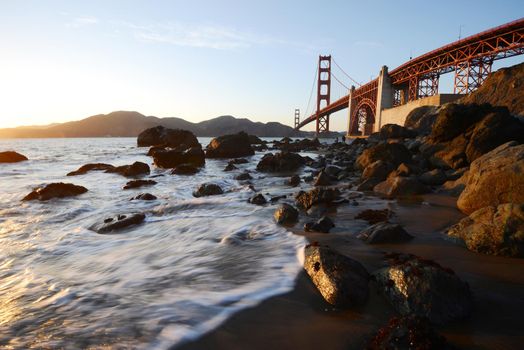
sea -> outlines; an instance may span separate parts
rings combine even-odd
[[[195,176],[171,175],[170,170],[155,168],[145,148],[137,148],[135,138],[66,138],[62,139],[0,139],[0,151],[14,150],[27,156],[29,161],[12,164],[0,164],[0,348],[13,349],[48,348],[114,348],[167,349],[199,337],[218,326],[236,312],[255,305],[272,296],[290,291],[302,266],[300,258],[305,239],[274,223],[275,205],[258,206],[247,202],[254,193],[248,183],[235,180],[235,176],[246,169],[253,176],[252,185],[266,196],[288,195],[289,201],[297,190],[285,185],[286,177],[257,173],[254,168],[264,153],[258,152],[236,171],[223,172],[228,160],[207,159],[205,167]],[[116,166],[130,164],[136,161],[144,162],[151,165],[151,176],[158,183],[154,186],[130,190],[122,190],[128,179],[120,175],[94,171],[85,175],[70,177],[65,175],[87,163],[109,163]],[[66,182],[84,186],[89,192],[76,197],[44,201],[21,201],[33,188],[55,182]],[[146,213],[144,224],[113,234],[98,234],[89,228],[112,215]],[[214,182],[224,189],[224,195],[196,198],[192,194],[199,184]],[[129,200],[143,191],[154,194],[159,199],[152,201]],[[204,147],[211,138],[198,138]]]

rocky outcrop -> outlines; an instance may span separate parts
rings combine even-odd
[[[524,203],[517,204],[507,203],[496,206],[488,206],[481,209],[477,210],[450,228],[447,233],[451,237],[456,238],[463,242],[469,250],[485,254],[506,256],[524,258]]]
[[[154,163],[157,167],[164,168],[174,168],[183,164],[192,166],[197,167],[202,167],[205,163],[205,155],[203,151],[200,146],[196,146],[184,150],[176,149],[160,150],[153,153],[153,157]]]
[[[408,241],[413,238],[401,225],[397,224],[390,223],[384,222],[380,222],[369,227],[359,233],[358,238],[364,241],[369,244],[379,244],[400,243]]]
[[[113,170],[116,168],[112,165],[103,163],[89,163],[91,164],[86,164],[82,166],[78,169],[74,171],[68,173],[67,176],[74,176],[83,175],[91,171],[106,171]]]
[[[125,186],[122,188],[125,190],[139,188],[145,186],[151,186],[156,184],[157,182],[153,180],[133,180],[128,182],[127,182]]]
[[[350,307],[364,304],[367,300],[369,295],[369,275],[367,271],[359,262],[337,252],[326,246],[321,246],[314,244],[305,247],[305,255],[304,268],[321,294],[328,303],[337,307]]]
[[[193,196],[196,197],[210,196],[223,194],[223,190],[222,189],[219,185],[212,183],[204,183],[199,186],[195,192],[193,192]]]
[[[335,225],[332,220],[328,217],[327,216],[323,216],[323,217],[316,221],[308,222],[304,225],[304,230],[309,232],[314,231],[312,232],[317,232],[328,233]]]
[[[422,194],[430,192],[430,189],[420,182],[414,177],[408,177],[397,176],[393,177],[388,177],[388,179],[376,185],[373,189],[374,192],[380,194],[389,199],[400,197],[413,196]]]
[[[29,159],[25,156],[19,153],[12,151],[6,151],[4,152],[0,152],[0,163],[14,163],[28,160]]]
[[[200,146],[196,137],[192,132],[186,130],[176,129],[169,129],[162,126],[157,126],[141,132],[138,136],[137,141],[138,147],[158,146],[160,145],[166,147],[176,148],[181,146],[185,149],[195,146]]]
[[[254,155],[254,150],[252,149],[249,137],[244,131],[239,133],[230,135],[226,135],[214,138],[206,148],[206,158],[232,158],[248,156]]]
[[[380,138],[386,140],[391,138],[396,139],[409,138],[413,138],[417,136],[417,133],[414,131],[399,125],[395,124],[386,124],[381,127],[380,132]]]
[[[389,266],[374,273],[374,278],[379,288],[396,311],[400,314],[427,318],[434,323],[442,324],[454,320],[464,318],[470,315],[473,304],[469,286],[457,277],[452,270],[445,268],[430,260],[426,260],[409,254],[387,254]]]
[[[519,145],[515,142],[509,142],[484,155],[477,159],[471,164],[466,185],[457,202],[458,208],[466,214],[470,214],[479,209],[488,206],[495,206],[505,203],[524,203],[524,144]]]
[[[402,163],[409,163],[411,160],[411,154],[407,148],[401,143],[388,143],[382,142],[377,145],[364,150],[362,154],[357,158],[356,165],[357,169],[364,170],[369,165],[379,160],[381,160],[392,165],[394,169]]]
[[[439,106],[421,106],[411,111],[407,116],[404,125],[405,127],[415,131],[422,135],[427,135],[431,133],[432,127],[438,115]]]
[[[274,213],[274,217],[275,221],[279,224],[288,225],[294,224],[298,219],[298,212],[293,206],[284,203],[279,206]]]
[[[114,217],[107,218],[101,223],[96,224],[90,227],[91,230],[101,234],[115,233],[126,228],[140,224],[145,220],[145,215],[141,213],[125,215],[118,215]]]
[[[61,183],[53,183],[40,187],[36,188],[30,193],[23,198],[23,201],[36,200],[42,201],[46,201],[55,198],[61,198],[75,196],[82,194],[88,191],[85,187],[76,185],[69,183]]]
[[[142,162],[134,162],[133,164],[129,165],[120,166],[112,168],[107,169],[105,173],[116,173],[126,177],[134,177],[146,175],[150,173],[150,169],[148,165]]]
[[[318,187],[307,192],[301,191],[296,195],[295,200],[297,206],[306,210],[311,208],[312,206],[321,204],[326,205],[330,205],[340,196],[340,192],[338,189]]]
[[[263,172],[286,172],[295,171],[305,164],[304,158],[299,155],[295,153],[285,152],[280,152],[275,154],[269,153],[265,154],[257,165],[257,170]]]

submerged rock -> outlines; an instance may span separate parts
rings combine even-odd
[[[349,307],[363,304],[367,301],[369,293],[369,275],[365,268],[357,261],[352,259],[337,252],[326,246],[320,246],[317,244],[312,244],[305,247],[305,255],[304,268],[321,294],[327,302],[337,307]]]
[[[328,233],[335,225],[332,220],[328,217],[324,216],[315,222],[309,222],[304,225],[304,230],[309,232],[312,231],[326,233]]]
[[[140,224],[145,220],[145,215],[141,213],[126,215],[119,215],[110,218],[106,218],[103,223],[93,225],[90,229],[96,232],[101,234],[110,233],[121,230],[128,227]]]
[[[240,181],[251,180],[252,178],[252,177],[247,171],[236,176],[235,179]]]
[[[187,148],[200,145],[195,135],[190,131],[178,129],[171,129],[161,126],[157,126],[152,128],[147,129],[139,134],[137,138],[137,143],[138,147],[157,146],[171,147],[174,148],[181,146]]]
[[[366,221],[370,224],[375,224],[381,222],[387,222],[390,217],[391,217],[392,213],[389,209],[376,210],[374,209],[366,209],[359,213],[355,216],[355,219],[361,219]]]
[[[183,150],[178,149],[162,150],[156,151],[153,155],[154,164],[158,167],[163,168],[174,168],[181,165],[189,165],[197,167],[202,167],[205,163],[205,156],[203,151],[200,147],[200,145]]]
[[[155,185],[157,182],[153,180],[133,180],[128,182],[127,182],[125,186],[122,188],[125,190],[137,188],[145,186],[148,186]]]
[[[507,203],[496,206],[490,206],[477,210],[450,228],[447,233],[451,237],[457,238],[464,242],[468,249],[479,253],[524,258],[524,203],[517,204]]]
[[[298,219],[298,212],[293,206],[284,203],[280,205],[274,213],[274,217],[276,222],[279,224],[285,224],[283,225],[294,224]]]
[[[308,209],[315,205],[321,204],[330,205],[339,197],[340,193],[338,189],[318,187],[306,192],[300,191],[295,198],[296,204],[297,206],[307,210]]]
[[[254,155],[254,151],[251,146],[249,136],[244,132],[240,132],[235,134],[226,135],[214,138],[206,148],[206,158],[232,158],[248,156]]]
[[[85,187],[76,185],[69,183],[52,183],[35,189],[30,193],[23,198],[22,201],[35,200],[44,201],[49,200],[53,198],[61,198],[75,196],[82,194],[88,191]]]
[[[279,152],[274,155],[271,153],[266,153],[257,165],[257,170],[264,172],[279,172],[294,171],[298,169],[305,164],[304,158],[299,155],[295,153],[285,152]]]
[[[150,173],[150,167],[146,164],[142,162],[135,162],[130,165],[125,165],[107,169],[105,173],[117,173],[126,177],[134,177],[139,176],[146,175]]]
[[[12,151],[6,151],[4,152],[0,152],[0,163],[14,163],[28,160],[29,159],[25,156],[19,153]]]
[[[301,180],[299,176],[297,175],[292,175],[288,181],[288,185],[294,187],[298,186],[300,184]]]
[[[211,183],[204,183],[199,186],[195,192],[193,192],[193,196],[196,197],[210,196],[223,194],[223,190],[222,189],[219,185]]]
[[[331,184],[331,180],[329,176],[323,171],[321,171],[317,176],[315,179],[314,186],[330,186]]]
[[[259,193],[249,199],[249,203],[255,204],[258,205],[262,205],[267,203],[267,201],[263,194]]]
[[[195,174],[199,172],[199,168],[196,167],[190,164],[180,164],[173,169],[171,173],[177,175],[191,175]]]
[[[114,170],[115,168],[114,166],[110,164],[100,163],[89,163],[91,164],[86,164],[82,166],[78,169],[74,171],[68,173],[67,176],[73,176],[82,175],[87,173],[91,171],[103,171]]]
[[[376,244],[399,243],[408,241],[413,238],[410,234],[406,232],[402,225],[384,222],[380,222],[369,227],[360,232],[357,237],[362,240],[369,244]]]
[[[224,169],[225,173],[226,172],[232,171],[238,169],[236,166],[230,163],[229,164],[228,163]]]
[[[472,298],[468,284],[459,279],[452,270],[442,267],[433,261],[420,258],[410,254],[387,254],[389,266],[374,273],[374,278],[379,288],[396,311],[402,315],[410,315],[428,318],[431,322],[441,324],[454,320],[464,318],[470,315],[473,304]]]
[[[131,199],[134,200],[143,200],[147,201],[156,200],[157,198],[157,197],[149,193],[142,193]]]

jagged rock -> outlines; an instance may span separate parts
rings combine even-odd
[[[340,167],[332,165],[330,165],[325,167],[324,172],[331,177],[337,177],[340,173],[342,170]]]
[[[134,200],[143,200],[147,201],[156,200],[157,198],[157,197],[149,193],[142,193],[131,199]]]
[[[177,165],[172,171],[171,174],[182,175],[191,175],[195,174],[199,172],[199,168],[196,167],[190,164],[179,164],[181,165]]]
[[[23,201],[34,200],[44,201],[49,200],[53,198],[61,198],[80,195],[88,191],[85,187],[76,185],[69,183],[61,183],[53,183],[40,187],[36,188],[22,199]]]
[[[466,105],[453,103],[449,103],[441,107],[432,129],[430,136],[431,141],[435,143],[450,141],[459,135],[464,133],[469,127],[480,120],[491,106],[487,105],[475,105],[477,104]]]
[[[267,201],[263,194],[259,193],[249,199],[249,203],[258,205],[262,205],[267,203]]]
[[[308,209],[315,205],[322,204],[329,205],[339,197],[340,193],[338,189],[317,187],[307,192],[300,191],[295,198],[296,204],[299,207],[307,210]]]
[[[380,222],[387,222],[390,217],[391,217],[392,213],[389,209],[376,210],[372,209],[367,209],[355,215],[355,219],[361,219],[366,221],[370,224],[373,225]]]
[[[398,243],[405,242],[413,238],[410,234],[406,232],[402,225],[384,222],[380,222],[369,227],[360,232],[357,237],[362,240],[369,244],[377,244]]]
[[[147,156],[154,156],[155,152],[160,151],[165,151],[166,149],[166,147],[164,146],[151,146],[147,153]]]
[[[203,166],[205,163],[205,155],[203,151],[200,146],[196,146],[185,150],[179,150],[175,149],[167,150],[162,150],[156,151],[153,155],[154,164],[158,167],[163,168],[174,168],[178,166],[183,164],[190,165],[197,167]]]
[[[450,228],[447,233],[451,237],[457,238],[463,242],[468,249],[479,253],[524,258],[524,203],[519,204],[507,203],[496,206],[489,206],[477,210]]]
[[[135,162],[130,165],[125,165],[107,169],[105,172],[108,173],[117,173],[123,176],[128,177],[134,177],[139,176],[146,175],[150,173],[150,169],[148,165],[142,162]]]
[[[125,190],[137,188],[145,186],[148,186],[155,185],[157,182],[153,180],[134,180],[127,182],[127,184],[122,188]]]
[[[360,183],[357,187],[356,189],[359,191],[370,191],[378,184],[382,182],[382,180],[378,178],[368,178]]]
[[[370,164],[379,160],[392,164],[394,168],[398,167],[402,163],[409,163],[411,160],[411,154],[407,148],[403,144],[397,143],[385,143],[383,142],[378,144],[363,151],[363,153],[358,157],[355,165],[358,169],[363,170]]]
[[[254,151],[251,146],[250,142],[249,137],[245,132],[240,132],[236,134],[226,135],[214,138],[206,148],[206,158],[232,158],[248,156],[254,155]]]
[[[211,183],[203,183],[205,184],[201,184],[193,194],[194,197],[199,197],[217,195],[223,194],[223,190],[222,189],[219,185]]]
[[[96,224],[90,227],[91,230],[101,234],[112,233],[123,229],[132,226],[137,225],[141,223],[145,220],[145,215],[141,213],[131,214],[130,216],[124,215],[118,215],[114,217],[105,219],[103,223]]]
[[[294,171],[296,170],[305,164],[304,158],[299,155],[295,153],[285,152],[279,152],[274,155],[271,153],[265,154],[257,165],[257,170],[264,172],[279,172]]]
[[[274,213],[274,218],[277,223],[286,225],[289,224],[294,224],[298,219],[298,212],[293,206],[284,203],[280,205]]]
[[[380,135],[381,139],[385,139],[384,140],[392,138],[413,138],[417,136],[417,134],[415,131],[411,130],[399,125],[395,124],[386,124],[381,127],[380,131]]]
[[[243,172],[245,173],[242,173],[236,176],[235,179],[241,181],[248,180],[252,179],[252,176],[247,172]]]
[[[427,319],[408,315],[409,316],[397,317],[391,318],[387,325],[381,328],[374,337],[367,345],[366,349],[370,350],[451,350],[455,348],[448,344],[445,338],[436,332],[431,326]]]
[[[415,178],[411,177],[390,177],[386,180],[376,185],[373,189],[374,192],[382,195],[389,199],[398,197],[418,195],[430,192],[430,189],[421,183]]]
[[[367,271],[359,262],[337,252],[326,246],[321,246],[312,244],[305,247],[305,255],[304,268],[321,294],[327,302],[337,307],[349,307],[363,304],[367,301],[369,294],[369,275]]]
[[[78,169],[74,171],[68,173],[67,176],[73,176],[82,175],[87,173],[91,171],[105,171],[112,170],[115,168],[113,165],[102,163],[89,163],[91,164],[86,164],[82,166]]]
[[[323,171],[321,171],[315,179],[314,186],[330,186],[331,184],[331,180],[329,176]]]
[[[335,226],[333,222],[329,217],[325,216],[324,216],[315,222],[309,222],[304,225],[304,230],[310,232],[308,231],[313,231],[318,232],[327,233]]]
[[[404,125],[405,127],[413,130],[422,135],[427,135],[431,133],[432,127],[438,115],[439,106],[421,106],[411,111],[407,116]]]
[[[162,126],[157,126],[145,130],[138,135],[137,142],[138,147],[158,146],[159,145],[175,148],[181,146],[187,149],[194,146],[200,146],[196,137],[192,132],[186,130],[176,129],[169,129]]]
[[[14,163],[28,160],[29,159],[25,156],[19,153],[12,151],[6,151],[4,152],[0,152],[0,163]]]
[[[288,185],[295,187],[299,185],[301,181],[300,177],[297,175],[292,175],[288,181]]]
[[[379,288],[396,311],[402,315],[410,315],[428,318],[431,322],[441,324],[454,320],[464,318],[470,315],[473,303],[468,284],[459,279],[452,270],[442,267],[433,261],[420,258],[410,254],[387,254],[389,267],[383,268],[374,273],[374,278]]]
[[[229,160],[228,164],[245,164],[250,162],[247,159],[243,158],[234,158],[236,159]]]
[[[388,175],[394,168],[391,164],[386,162],[382,160],[378,160],[366,166],[361,175],[362,180],[370,179],[372,178],[378,180],[377,183],[386,179]]]
[[[265,141],[264,141],[255,135],[248,135],[250,144],[253,145],[260,145],[265,144]]]
[[[424,173],[419,176],[419,181],[425,185],[434,186],[442,185],[447,179],[447,177],[444,171],[440,169],[434,169],[432,170]]]
[[[524,144],[519,145],[515,142],[509,142],[501,146],[477,159],[471,164],[465,189],[461,194],[457,202],[457,207],[466,214],[470,214],[479,209],[488,206],[496,206],[503,203],[524,203]]]
[[[239,169],[234,165],[229,163],[224,169],[225,172],[233,171],[234,170]]]

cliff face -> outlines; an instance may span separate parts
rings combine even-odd
[[[485,103],[489,103],[494,106],[507,106],[510,111],[513,115],[517,115],[524,116],[524,63],[522,63],[511,67],[500,69],[489,76],[489,77],[481,87],[471,94],[461,99],[460,103],[475,103],[480,104]]]

